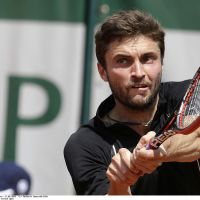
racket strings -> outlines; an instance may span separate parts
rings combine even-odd
[[[200,112],[200,94],[199,96],[200,92],[199,94],[200,90],[200,83],[198,80],[198,83],[195,89],[194,90],[193,95],[191,97],[190,102],[186,108],[186,115],[198,115]]]
[[[179,115],[177,118],[177,127],[181,129],[183,129],[189,126],[192,122],[196,120],[199,115],[200,117],[200,74],[198,74],[192,85],[184,98],[183,104],[181,106],[179,111]]]

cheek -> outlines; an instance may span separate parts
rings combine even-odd
[[[160,73],[153,73],[149,74],[149,76],[150,80],[154,81],[155,79],[155,82],[158,78],[159,76],[160,78]]]
[[[126,70],[118,69],[120,68],[116,69],[117,68],[113,69],[109,72],[108,73],[111,78],[116,80],[117,82],[117,80],[119,81],[122,80],[120,81],[125,80],[126,80],[128,76],[128,72],[127,74]]]
[[[155,81],[161,77],[162,71],[162,66],[157,66],[159,67],[155,67],[147,70],[147,72],[148,76],[151,81]]]
[[[126,87],[126,86],[128,83],[126,75],[118,70],[116,71],[112,71],[112,72],[108,74],[108,79],[111,87],[117,89],[117,88],[121,90],[125,87]]]

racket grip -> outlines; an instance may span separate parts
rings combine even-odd
[[[150,140],[151,141],[147,144],[146,148],[147,150],[152,149],[156,149],[161,145],[155,146],[152,145],[152,140],[154,139]]]
[[[161,144],[170,137],[176,134],[176,131],[172,130],[169,130],[165,131],[161,134],[159,136],[155,137],[153,139],[152,138],[148,144],[147,143],[146,149],[158,149]]]

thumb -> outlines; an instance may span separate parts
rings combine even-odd
[[[136,147],[136,149],[140,149],[144,147],[149,143],[151,139],[155,137],[156,133],[153,131],[148,132],[146,135],[145,135],[141,137]]]

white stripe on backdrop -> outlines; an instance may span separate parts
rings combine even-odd
[[[1,70],[0,77],[0,96],[1,94],[0,107],[1,112],[0,121],[0,139],[1,145],[0,154],[2,159],[3,141],[5,133],[6,115],[8,85],[8,78],[11,74],[12,76],[33,77],[47,80],[57,87],[61,95],[61,108],[56,118],[47,124],[36,126],[28,126],[22,125],[17,128],[16,133],[17,137],[16,162],[25,167],[32,177],[32,187],[31,194],[56,195],[73,194],[73,187],[71,183],[71,179],[66,168],[63,155],[63,149],[66,141],[70,134],[78,127],[79,121],[82,69],[83,61],[84,39],[84,28],[83,24],[38,22],[24,21],[4,21],[0,20],[0,66]],[[46,108],[48,100],[45,90],[38,85],[30,84],[24,84],[20,91],[18,115],[22,118],[33,118],[43,113]]]
[[[166,81],[172,80],[174,81],[178,81],[186,79],[192,78],[194,74],[200,65],[200,58],[199,54],[200,50],[200,31],[178,30],[171,30],[167,29],[166,32],[166,52],[164,61],[164,65],[163,80]]]

